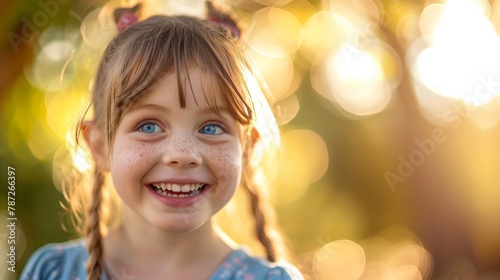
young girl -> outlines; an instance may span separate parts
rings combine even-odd
[[[262,186],[255,183],[254,171],[267,147],[276,145],[277,127],[259,83],[235,42],[239,32],[234,20],[218,11],[209,3],[209,18],[202,19],[186,16],[154,16],[141,22],[137,19],[138,6],[124,13],[122,9],[115,14],[120,32],[110,43],[105,51],[94,81],[92,99],[93,115],[92,120],[81,121],[76,133],[83,136],[95,162],[94,183],[85,223],[85,239],[61,244],[50,244],[38,250],[29,260],[20,279],[256,279],[302,279],[296,268],[283,261],[282,245],[273,227],[272,216],[261,192]],[[229,202],[239,185],[248,193],[252,213],[255,219],[255,233],[266,253],[266,259],[250,256],[245,249],[233,244],[214,224],[213,216]],[[107,188],[112,184],[121,201],[120,221],[106,233],[107,226],[112,224],[104,218],[110,207],[107,201]],[[70,197],[70,206],[76,210],[81,203],[78,197]]]

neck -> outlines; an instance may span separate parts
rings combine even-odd
[[[210,222],[204,224],[198,228],[192,231],[183,233],[177,233],[167,232],[153,226],[143,219],[137,219],[135,212],[124,209],[123,220],[121,224],[113,230],[104,238],[105,254],[105,260],[108,266],[113,267],[128,267],[135,266],[145,268],[161,263],[163,267],[171,271],[173,269],[186,268],[190,265],[205,263],[209,260],[223,260],[232,250],[231,246],[226,243],[218,232],[217,227]]]

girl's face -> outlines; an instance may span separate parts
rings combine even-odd
[[[179,104],[177,77],[175,73],[169,73],[159,80],[157,86],[147,95],[140,99],[123,117],[116,131],[110,162],[110,169],[115,187],[124,204],[123,214],[125,222],[133,221],[134,225],[141,226],[146,222],[155,227],[170,232],[189,232],[203,225],[231,199],[240,181],[242,166],[242,151],[241,142],[242,126],[223,108],[219,108],[222,116],[217,115],[208,105],[202,90],[203,76],[199,68],[190,68],[191,87],[186,80],[186,106],[182,109]]]

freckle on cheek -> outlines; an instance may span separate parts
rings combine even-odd
[[[226,170],[231,172],[236,170],[237,168],[233,158],[226,152],[225,153],[226,149],[230,149],[231,148],[228,148],[224,149],[216,149],[211,152],[211,157],[213,157],[214,161],[218,163],[219,168]]]

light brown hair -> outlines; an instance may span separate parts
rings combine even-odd
[[[112,40],[105,51],[95,77],[92,93],[91,108],[93,112],[93,122],[105,137],[104,141],[109,151],[112,147],[115,131],[123,116],[134,102],[146,95],[154,84],[167,73],[176,72],[179,89],[179,106],[184,107],[187,82],[183,84],[182,75],[187,75],[189,80],[188,67],[193,64],[200,68],[207,78],[204,92],[215,92],[219,94],[206,97],[214,111],[221,107],[227,108],[232,117],[245,127],[246,137],[243,141],[245,163],[241,185],[248,194],[255,225],[255,234],[265,251],[268,261],[277,261],[284,257],[283,245],[275,226],[273,210],[263,195],[263,186],[255,183],[254,169],[263,153],[271,146],[276,146],[278,137],[277,126],[263,92],[263,86],[237,44],[236,40],[216,24],[206,20],[188,16],[154,16],[137,24],[127,28]],[[80,217],[85,216],[84,234],[88,240],[89,261],[87,265],[88,279],[100,279],[102,272],[102,240],[103,227],[107,227],[113,222],[103,214],[108,206],[106,199],[106,173],[96,166],[94,173],[94,181],[89,203],[82,202],[73,197],[69,200],[70,208],[73,212],[80,212]],[[82,129],[83,117],[76,134],[77,140]],[[84,206],[87,210],[86,215],[81,213]]]

